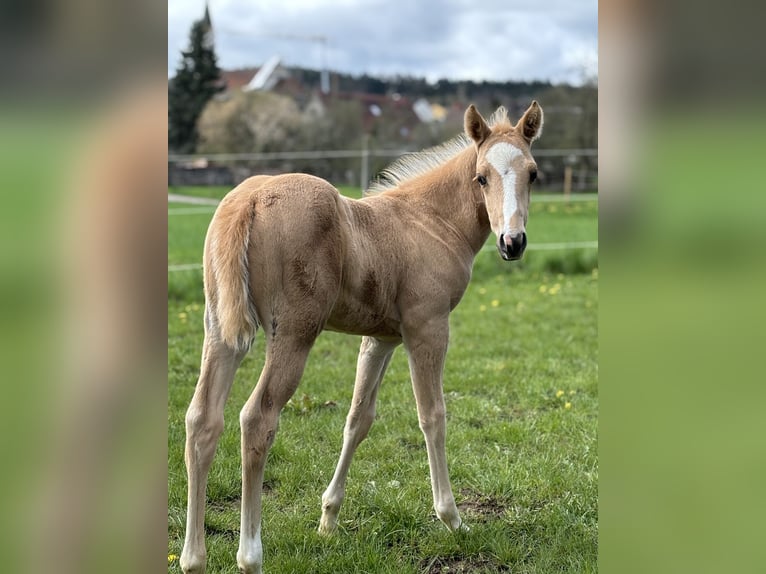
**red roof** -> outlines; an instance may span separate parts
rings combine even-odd
[[[240,90],[249,84],[253,77],[257,72],[259,68],[255,67],[247,68],[232,70],[222,70],[221,74],[227,90]]]

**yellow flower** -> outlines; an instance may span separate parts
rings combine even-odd
[[[547,285],[544,284],[539,287],[539,292],[544,294],[545,293],[546,293],[548,289]]]
[[[174,554],[169,554],[168,557],[168,563],[171,563],[178,559],[178,556]]]
[[[491,301],[491,306],[496,308],[497,307],[500,305],[500,301],[496,299]]]
[[[480,288],[479,289],[479,293],[483,295],[487,293],[487,289],[483,287],[482,287]]]
[[[184,312],[182,312],[178,314],[179,320],[180,318],[183,322],[184,321],[187,319],[187,314]]]
[[[561,284],[557,283],[551,287],[548,292],[551,295],[556,295],[561,289]]]
[[[559,398],[565,394],[563,390],[558,390],[556,393],[556,398]]]
[[[487,309],[486,305],[481,305],[479,309],[480,311],[481,312],[485,312]]]
[[[570,396],[575,394],[575,390],[570,390],[569,393]]]
[[[571,409],[572,404],[570,403],[572,402],[567,402],[564,404],[564,408],[567,409]]]

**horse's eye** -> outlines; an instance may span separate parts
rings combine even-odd
[[[477,175],[477,180],[478,182],[482,187],[486,185],[487,184],[487,180],[485,176],[480,174],[481,175]]]
[[[530,183],[532,183],[536,180],[537,176],[537,170],[534,170],[530,172]]]

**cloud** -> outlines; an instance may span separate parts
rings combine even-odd
[[[326,61],[331,69],[358,74],[411,75],[438,78],[485,80],[527,80],[576,81],[580,72],[580,61],[597,59],[597,1],[576,2],[557,0],[540,0],[534,4],[510,1],[412,0],[398,2],[378,0],[283,0],[256,4],[243,0],[212,0],[211,7],[220,64],[226,68],[258,65],[276,53],[286,64],[318,68]],[[171,71],[177,64],[179,51],[185,46],[191,22],[203,13],[203,0],[169,0],[168,60]],[[319,42],[310,40],[318,35],[328,38],[324,53]]]

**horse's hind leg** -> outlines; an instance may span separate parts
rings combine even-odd
[[[205,572],[206,554],[204,536],[204,519],[206,488],[209,471],[224,424],[223,413],[235,373],[245,353],[241,351],[236,351],[226,346],[216,337],[206,332],[203,346],[201,372],[191,403],[186,414],[186,438],[185,457],[188,479],[188,493],[187,522],[185,540],[180,559],[181,569],[188,574]]]
[[[369,337],[363,337],[358,359],[356,377],[352,402],[345,424],[342,451],[332,480],[322,497],[322,515],[319,528],[321,534],[330,534],[337,526],[337,517],[345,495],[345,482],[355,450],[367,435],[375,417],[377,392],[393,353],[399,342],[385,342]]]
[[[240,416],[242,439],[242,498],[240,544],[236,559],[241,572],[248,574],[260,574],[262,570],[263,555],[261,539],[261,496],[265,464],[268,451],[274,440],[278,425],[280,411],[295,391],[300,381],[312,342],[301,342],[280,335],[276,338],[269,337],[265,364],[256,388],[242,409]]]

